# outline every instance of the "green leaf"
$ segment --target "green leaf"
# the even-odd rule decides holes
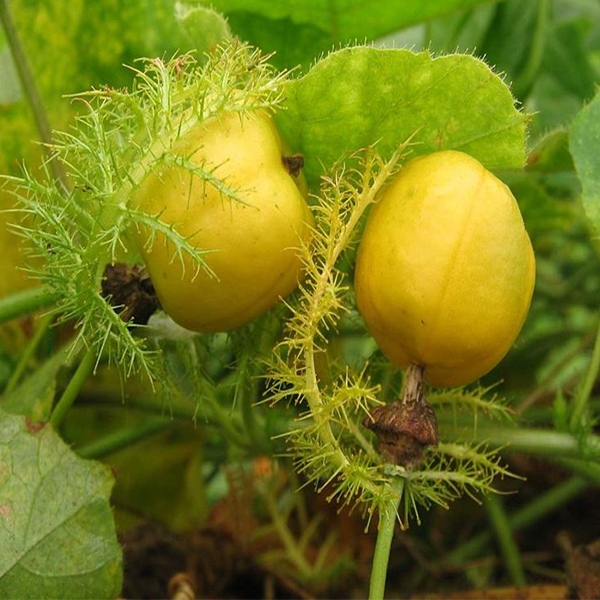
[[[34,421],[43,421],[49,418],[55,393],[56,383],[56,377],[61,367],[66,366],[70,363],[68,352],[66,346],[51,357],[10,393],[0,398],[0,405],[2,409],[13,414],[27,415]]]
[[[570,132],[570,148],[574,161],[576,170],[582,185],[582,198],[584,209],[596,232],[600,231],[600,94],[597,94],[593,100],[579,112],[572,125]]]
[[[589,24],[586,19],[578,19],[556,24],[549,35],[544,57],[543,69],[557,80],[565,90],[583,100],[588,100],[593,96],[598,75],[591,63],[585,44],[585,38]]]
[[[519,204],[526,228],[532,238],[535,250],[538,235],[545,233],[555,237],[556,231],[567,230],[573,226],[574,217],[572,204],[561,202],[548,194],[545,188],[533,177],[526,173],[521,172],[505,178]]]
[[[242,11],[261,15],[270,19],[289,19],[296,24],[311,24],[328,33],[333,42],[365,37],[374,38],[396,30],[456,11],[469,9],[482,3],[486,0],[429,0],[425,3],[421,0],[403,0],[400,11],[398,5],[387,0],[373,0],[369,2],[356,2],[356,0],[338,0],[334,3],[329,0],[209,0],[212,6],[227,15]]]
[[[382,50],[361,47],[342,50],[332,54],[317,64],[307,75],[288,84],[288,109],[277,114],[278,125],[291,147],[305,155],[305,175],[312,184],[344,154],[378,142],[378,150],[386,157],[401,143],[414,134],[413,156],[445,149],[461,150],[477,158],[489,169],[521,168],[525,161],[525,140],[526,118],[515,107],[508,87],[481,60],[469,55],[451,55],[433,58],[426,52],[416,54],[407,50]]]
[[[468,9],[483,4],[485,0],[402,0],[401,6],[388,0],[373,0],[369,2],[357,2],[353,0],[293,0],[202,0],[203,4],[210,5],[227,16],[234,32],[242,38],[268,52],[276,51],[274,62],[277,66],[290,68],[300,64],[306,66],[317,57],[339,45],[376,39],[404,28],[444,15]]]
[[[466,13],[457,13],[432,21],[428,30],[428,37],[429,49],[435,51],[472,51],[481,46],[493,20],[498,7],[494,4],[485,4]]]
[[[532,43],[532,38],[537,18],[537,2],[529,0],[510,0],[499,5],[484,42],[478,49],[478,53],[486,57],[486,60],[500,72],[505,72],[510,79],[514,80],[527,61]]]
[[[550,132],[538,141],[529,153],[527,159],[527,170],[531,172],[556,173],[574,170],[573,160],[569,150],[569,133],[567,129],[560,128]]]
[[[222,15],[209,8],[198,6],[193,6],[183,3],[177,3],[175,15],[184,34],[189,38],[191,45],[197,52],[196,57],[201,58],[203,54],[212,51],[219,43],[232,37],[232,33],[226,20]]]
[[[95,462],[77,458],[49,425],[39,430],[23,417],[12,416],[0,411],[0,549],[0,598],[113,598],[120,593],[122,579],[121,550],[117,542],[109,500],[113,479],[109,469]]]

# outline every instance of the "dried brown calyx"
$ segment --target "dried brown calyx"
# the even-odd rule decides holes
[[[299,153],[288,156],[283,156],[282,161],[284,166],[290,175],[294,177],[298,177],[300,171],[304,166],[304,156]]]
[[[388,405],[377,407],[371,411],[371,415],[364,420],[363,425],[373,431],[378,437],[378,449],[386,461],[396,464],[408,469],[412,469],[418,466],[423,460],[425,450],[430,446],[437,446],[439,439],[437,419],[434,411],[424,398],[425,385],[423,378],[423,368],[413,364],[407,371],[406,381],[403,398]]]
[[[115,309],[123,321],[138,324],[146,324],[153,313],[161,307],[153,285],[145,268],[138,265],[128,265],[124,263],[116,263],[105,267],[102,284],[102,294]]]

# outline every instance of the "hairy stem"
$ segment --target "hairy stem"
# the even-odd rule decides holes
[[[363,177],[363,190],[348,221],[337,238],[333,247],[329,252],[315,285],[308,314],[307,331],[316,332],[320,324],[321,315],[319,309],[320,302],[327,291],[334,274],[335,264],[352,239],[355,229],[367,207],[375,201],[376,196],[394,169],[401,156],[401,150],[398,150],[380,171],[371,183],[371,170],[366,170]],[[309,404],[312,415],[324,442],[334,450],[337,466],[348,467],[348,460],[340,447],[329,422],[320,409],[323,404],[316,373],[315,358],[315,348],[314,333],[306,343],[304,354],[306,389],[306,398]]]
[[[520,587],[525,586],[527,583],[519,549],[513,537],[511,527],[502,503],[499,497],[491,493],[486,499],[484,505],[493,528],[504,559],[504,562],[514,585]]]
[[[84,384],[93,371],[96,363],[97,355],[95,349],[89,348],[85,353],[74,374],[55,407],[50,418],[50,422],[56,430],[59,428],[67,412],[74,402]]]
[[[404,478],[394,478],[390,486],[391,496],[387,504],[380,509],[380,513],[377,540],[372,565],[370,583],[369,600],[383,600],[390,552],[397,516],[398,506],[402,496],[404,485]]]

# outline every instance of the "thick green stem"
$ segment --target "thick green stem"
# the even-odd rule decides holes
[[[44,316],[38,324],[34,335],[29,342],[22,354],[17,365],[10,378],[4,391],[4,395],[10,393],[16,386],[24,372],[29,362],[36,350],[41,340],[44,336],[51,324],[54,317],[51,313]]]
[[[41,288],[33,288],[13,294],[4,298],[0,299],[0,323],[8,321],[14,318],[20,317],[40,309],[50,306],[56,302],[57,296]]]
[[[402,496],[404,485],[404,479],[400,478],[395,478],[390,486],[392,495],[387,505],[383,506],[380,510],[380,514],[377,540],[372,565],[369,596],[369,600],[383,600],[384,596],[388,565],[391,546],[394,531],[397,519],[398,506]]]
[[[552,488],[512,514],[508,516],[508,523],[512,531],[517,531],[538,522],[546,516],[559,509],[579,495],[589,487],[589,482],[575,475],[570,479]],[[469,541],[457,547],[445,556],[444,563],[448,565],[458,565],[476,556],[485,549],[492,539],[492,534],[489,530],[472,537]]]
[[[81,448],[77,452],[81,457],[91,459],[98,459],[130,446],[157,433],[159,433],[177,422],[166,418],[155,417],[149,419],[142,423],[129,428],[122,429],[107,435]]]
[[[499,497],[494,494],[490,494],[486,499],[484,505],[498,541],[504,560],[508,572],[509,572],[512,582],[515,586],[524,587],[527,583],[519,549],[513,537],[511,527],[502,503]]]
[[[74,402],[84,384],[93,371],[96,361],[97,356],[95,350],[90,348],[85,353],[78,367],[54,409],[50,418],[50,422],[56,430],[59,428],[67,412]]]
[[[41,141],[47,145],[52,143],[51,130],[44,107],[36,87],[30,67],[12,19],[9,9],[7,0],[0,0],[0,19],[24,93],[31,108]],[[59,182],[64,183],[64,175],[57,160],[53,158],[50,149],[46,147],[46,151],[55,179]]]
[[[557,458],[554,462],[569,470],[599,487],[600,487],[600,463],[576,459],[562,458]]]
[[[595,435],[586,436],[583,451],[586,455],[582,457],[582,448],[581,441],[572,434],[549,430],[519,428],[506,426],[502,427],[478,427],[473,438],[473,430],[466,431],[447,426],[441,428],[446,439],[469,440],[488,444],[493,447],[502,447],[505,452],[522,452],[530,454],[539,454],[548,457],[581,458],[600,459],[600,437]]]
[[[198,405],[191,402],[186,402],[182,399],[178,399],[167,405],[159,396],[145,395],[129,395],[124,402],[121,396],[104,394],[100,395],[86,394],[83,399],[86,404],[111,406],[117,409],[133,409],[156,415],[166,415],[170,418],[193,421],[197,421],[200,417]],[[225,435],[231,442],[240,447],[247,448],[251,445],[250,441],[243,436],[240,431],[242,427],[236,415],[231,415],[220,406],[216,400],[204,398],[201,414],[202,420],[223,430]]]
[[[597,379],[600,368],[600,325],[599,325],[595,343],[590,364],[583,382],[579,388],[575,397],[573,404],[570,422],[571,429],[576,430],[581,426],[587,406],[590,395],[594,385]]]

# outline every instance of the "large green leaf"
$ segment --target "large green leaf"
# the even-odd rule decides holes
[[[20,415],[27,415],[34,421],[43,421],[49,418],[54,398],[56,386],[56,378],[59,371],[63,366],[68,366],[72,361],[74,355],[69,355],[69,349],[68,345],[56,353],[41,365],[18,386],[11,392],[0,397],[0,407],[7,412]]]
[[[572,125],[570,133],[570,148],[574,161],[576,170],[583,188],[582,197],[584,209],[587,215],[597,232],[600,232],[600,92],[588,105],[580,111]]]
[[[78,458],[49,425],[40,429],[22,417],[9,415],[0,410],[0,552],[0,598],[114,598],[119,594],[122,582],[121,549],[117,541],[109,498],[113,482],[111,471],[98,463]]]
[[[385,0],[264,0],[199,0],[226,14],[235,33],[266,51],[276,51],[275,63],[280,66],[293,67],[299,64],[306,66],[313,60],[334,47],[356,41],[373,40],[406,27],[457,11],[467,10],[485,2],[485,0],[403,0],[397,3]]]
[[[426,52],[416,54],[407,50],[381,50],[370,48],[349,48],[332,54],[320,62],[305,76],[289,83],[287,109],[279,113],[277,119],[284,136],[294,150],[302,152],[306,160],[305,170],[308,181],[314,184],[322,173],[344,154],[378,142],[378,150],[386,156],[399,144],[414,135],[413,155],[448,149],[460,150],[472,155],[490,169],[521,168],[525,161],[525,140],[526,118],[515,107],[509,89],[483,62],[470,55],[451,55],[435,58]]]

